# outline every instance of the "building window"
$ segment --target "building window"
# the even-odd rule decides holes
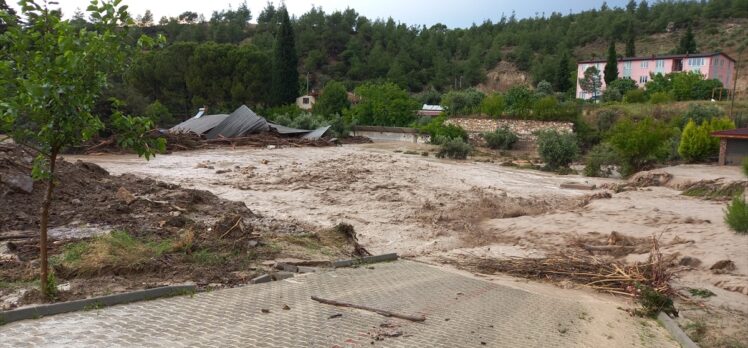
[[[694,67],[700,67],[704,65],[705,63],[705,59],[703,58],[689,58],[688,61],[689,66]]]
[[[664,72],[665,66],[665,60],[657,60],[656,63],[656,71],[659,72]]]
[[[623,67],[623,77],[630,77],[631,75],[632,62],[624,62]]]
[[[642,76],[640,76],[639,80],[639,84],[646,84],[648,81],[648,76],[646,75]]]
[[[640,68],[648,68],[648,63],[650,62],[646,61],[641,61],[640,64]]]

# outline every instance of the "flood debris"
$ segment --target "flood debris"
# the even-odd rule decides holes
[[[372,312],[388,317],[392,317],[417,322],[421,322],[426,320],[426,317],[422,315],[419,316],[402,314],[385,310],[362,305],[355,304],[332,300],[321,298],[317,296],[311,296],[312,300],[322,303],[336,306],[354,308],[368,311]]]

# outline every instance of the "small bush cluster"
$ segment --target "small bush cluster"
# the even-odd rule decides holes
[[[519,137],[507,127],[503,127],[496,130],[497,131],[484,133],[483,136],[489,148],[497,150],[508,150],[512,149],[513,145],[519,140]]]
[[[441,146],[439,151],[435,156],[439,158],[462,159],[467,159],[468,155],[472,152],[472,147],[461,138],[452,138],[444,141]]]
[[[431,138],[431,143],[437,145],[443,144],[446,140],[450,139],[459,138],[465,141],[468,139],[467,132],[459,126],[448,124],[450,125],[445,124],[446,118],[447,117],[441,116],[432,119],[429,123],[420,126],[416,124],[414,125],[420,132],[429,134]]]
[[[743,159],[742,164],[743,173],[748,177],[748,157],[747,157]]]
[[[538,153],[546,165],[546,169],[555,171],[561,168],[568,167],[579,154],[579,149],[576,137],[570,133],[561,133],[554,131],[547,130],[536,133],[537,137]]]
[[[747,205],[743,195],[736,195],[727,207],[725,211],[725,221],[727,225],[737,233],[745,234],[748,233],[748,205]]]

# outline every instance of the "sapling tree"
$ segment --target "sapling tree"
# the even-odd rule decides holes
[[[592,94],[593,98],[595,98],[599,95],[602,85],[602,80],[600,75],[600,71],[594,66],[591,66],[584,71],[584,77],[579,80],[580,87],[584,92]]]
[[[56,289],[48,285],[47,231],[54,189],[57,179],[55,175],[59,154],[67,148],[85,142],[105,126],[93,112],[94,104],[106,87],[110,75],[123,72],[134,47],[126,41],[127,29],[133,22],[121,0],[103,1],[93,0],[87,9],[94,24],[91,28],[78,29],[68,21],[61,18],[61,11],[49,8],[57,3],[21,0],[19,21],[12,25],[0,37],[0,124],[0,133],[9,134],[18,145],[32,149],[36,154],[31,177],[44,183],[44,198],[40,208],[40,283],[43,296],[47,298]],[[153,128],[150,120],[125,115],[115,110],[112,125],[120,145],[130,147],[147,159],[164,148],[166,141],[143,136],[144,132]],[[153,39],[143,37],[137,43],[138,48],[156,43]],[[6,11],[0,11],[4,23],[13,23]]]

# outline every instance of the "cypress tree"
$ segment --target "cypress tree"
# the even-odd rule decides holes
[[[681,38],[678,49],[678,54],[688,54],[697,52],[697,47],[694,35],[690,26],[689,26],[685,35]]]
[[[572,73],[570,67],[569,57],[567,53],[563,53],[559,61],[559,66],[557,70],[554,82],[556,91],[565,92],[572,88],[572,84],[570,78]]]
[[[615,46],[615,41],[611,41],[608,51],[607,61],[604,70],[604,79],[607,86],[613,81],[617,79],[618,77],[617,56]]]
[[[635,41],[635,32],[633,26],[633,24],[629,23],[627,34],[625,50],[625,56],[628,57],[632,57],[636,56]]]
[[[295,44],[295,39],[293,30],[287,10],[284,6],[279,9],[278,14],[280,17],[280,25],[277,32],[274,47],[272,67],[272,78],[271,99],[274,105],[281,105],[293,103],[298,95],[299,84],[298,59]]]

